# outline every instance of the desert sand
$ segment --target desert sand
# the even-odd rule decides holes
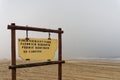
[[[104,60],[69,60],[64,64],[63,65],[63,80],[120,80],[120,61]],[[28,68],[17,69],[17,80],[58,80],[57,77],[57,65],[51,65],[47,66],[44,66]],[[8,69],[9,64],[10,66],[10,61],[6,60],[5,61],[1,60],[0,63],[0,80],[11,80],[11,70]],[[26,63],[24,61],[17,61],[17,65],[18,64]],[[29,63],[28,61],[27,63]]]

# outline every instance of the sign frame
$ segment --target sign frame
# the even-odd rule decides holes
[[[58,35],[58,61],[57,61],[54,63],[51,62],[53,61],[45,62],[44,65],[48,65],[57,63],[58,65],[58,80],[62,80],[62,63],[65,63],[65,61],[62,61],[62,35],[63,31],[62,28],[58,28],[58,30],[49,29],[43,28],[30,27],[26,26],[28,27],[24,26],[18,26],[14,24],[16,23],[11,23],[11,25],[7,25],[9,26],[7,28],[11,30],[11,59],[12,63],[11,61],[11,66],[9,66],[9,69],[12,69],[12,73],[11,77],[12,75],[12,80],[16,80],[16,69],[19,67],[16,67],[21,65],[16,65],[16,30],[26,30],[33,31],[44,32],[57,33]],[[20,66],[23,68],[24,67],[29,67],[30,66],[28,63],[29,66],[22,66],[24,65]],[[42,63],[40,64],[40,62],[37,66],[39,65],[42,65]],[[30,64],[34,66],[31,67],[33,67],[37,65]],[[11,68],[12,67],[14,68]]]

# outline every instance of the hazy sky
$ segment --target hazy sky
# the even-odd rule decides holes
[[[10,38],[11,34],[10,30],[7,30],[7,25],[12,23],[13,22],[17,24],[15,25],[25,25],[38,27],[45,28],[58,29],[56,28],[60,27],[64,30],[63,39],[63,57],[68,59],[83,58],[107,58],[120,57],[120,0],[0,0],[0,51],[0,58],[10,58],[11,50],[11,40]],[[31,32],[29,37],[47,37],[47,34],[36,33]],[[17,34],[17,38],[20,37],[25,37],[25,32],[18,31]],[[54,36],[58,37],[57,36],[53,34],[53,38]]]

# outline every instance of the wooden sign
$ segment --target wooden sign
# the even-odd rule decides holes
[[[55,53],[57,49],[57,39],[53,39],[41,38],[29,38],[29,40],[27,40],[24,38],[19,38],[18,41],[18,52],[20,57],[25,60],[52,60],[54,57]]]

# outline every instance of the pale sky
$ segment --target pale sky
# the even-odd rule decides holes
[[[25,25],[38,27],[42,28],[46,28],[57,29],[60,27],[64,30],[63,39],[63,58],[68,59],[89,58],[116,58],[120,57],[120,0],[0,0],[0,33],[1,31],[0,38],[0,58],[10,58],[11,50],[11,34],[10,30],[7,30],[7,25],[12,23],[16,23],[16,25],[20,25],[25,26]],[[40,33],[30,32],[30,37],[39,37],[37,38],[43,37],[47,37],[47,34]],[[17,38],[20,37],[25,37],[25,32],[17,31]],[[52,34],[52,37],[57,37],[56,35]]]

